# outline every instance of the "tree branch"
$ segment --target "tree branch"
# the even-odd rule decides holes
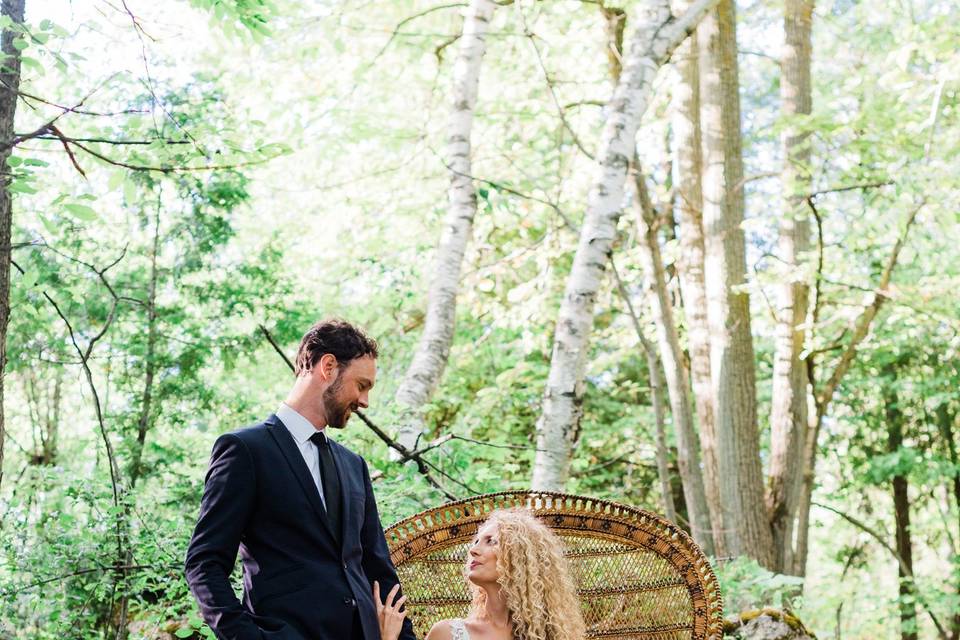
[[[894,557],[903,573],[909,580],[912,586],[913,594],[923,607],[936,627],[942,640],[947,640],[947,633],[935,615],[926,601],[917,590],[915,578],[909,566],[899,552],[888,543],[876,530],[857,518],[835,508],[821,503],[813,502],[813,505],[834,513],[865,533],[869,535]]]
[[[849,191],[853,190],[878,188],[895,184],[895,181],[891,180],[887,180],[885,181],[881,181],[865,183],[834,187],[816,191],[809,194],[808,198],[816,198],[822,195]]]
[[[258,327],[266,339],[291,370],[291,372],[295,372],[295,367],[292,361],[287,356],[274,339],[268,329],[263,324],[259,324]]]
[[[836,389],[845,374],[851,365],[859,345],[867,337],[872,321],[888,297],[883,293],[888,289],[891,278],[898,261],[902,249],[918,213],[926,203],[924,199],[910,211],[902,232],[896,241],[882,273],[872,302],[863,311],[856,321],[854,330],[851,340],[829,378],[820,392],[816,394],[818,413],[825,412],[832,399]]]

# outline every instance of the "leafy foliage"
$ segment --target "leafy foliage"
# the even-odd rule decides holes
[[[274,410],[291,376],[260,327],[290,356],[305,328],[321,316],[342,315],[364,326],[383,343],[379,377],[369,417],[390,433],[396,417],[390,400],[420,334],[430,262],[445,208],[444,126],[459,7],[408,1],[367,5],[266,0],[196,0],[163,7],[127,0],[131,10],[29,7],[31,23],[16,36],[24,65],[17,134],[48,129],[19,144],[8,162],[15,205],[11,316],[4,387],[8,431],[0,509],[0,635],[26,638],[111,637],[125,609],[131,637],[209,637],[182,579],[181,563],[198,507],[211,440]],[[820,314],[807,349],[819,372],[829,372],[875,285],[910,210],[921,207],[881,312],[841,388],[822,435],[816,501],[852,516],[893,545],[892,477],[909,479],[918,597],[946,624],[960,607],[958,361],[958,160],[957,10],[946,7],[837,3],[819,5],[815,18],[814,113],[801,122],[811,133],[814,204],[822,229],[824,270],[817,278],[813,254],[803,275],[820,286]],[[464,266],[454,345],[442,385],[427,409],[428,439],[453,438],[428,454],[440,482],[457,495],[526,487],[555,320],[594,168],[585,152],[596,148],[610,91],[602,17],[592,3],[520,3],[496,16],[482,78],[474,134],[478,213]],[[653,411],[645,360],[623,301],[608,282],[599,295],[582,422],[569,490],[661,510],[654,460]],[[717,561],[728,610],[790,603],[821,636],[890,638],[898,616],[896,562],[876,538],[829,510],[815,508],[809,573],[800,599],[796,579],[773,575],[744,560]],[[739,6],[747,172],[749,271],[762,416],[768,414],[773,331],[767,300],[776,281],[777,182],[779,118],[777,56],[778,4],[742,1]],[[368,459],[384,524],[444,500],[412,465],[397,465],[379,439],[355,420],[338,438]],[[659,201],[671,198],[668,103],[672,76],[666,72],[638,141]],[[615,242],[618,267],[648,332],[633,222],[624,217]],[[891,394],[902,417],[903,443],[891,451],[887,438]],[[679,246],[666,227],[663,249],[670,270]],[[107,443],[119,469],[115,499]],[[920,633],[933,633],[921,610]]]

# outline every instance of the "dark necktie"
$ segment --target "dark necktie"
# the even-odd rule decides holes
[[[317,432],[309,438],[318,449],[320,465],[320,472],[328,521],[331,529],[339,543],[341,535],[341,507],[340,500],[341,496],[339,479],[329,443],[323,433]]]

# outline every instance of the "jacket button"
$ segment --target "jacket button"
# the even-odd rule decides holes
[[[348,606],[355,607],[356,603],[355,599],[347,597],[343,597],[343,603]]]
[[[346,571],[347,571],[348,568],[346,563],[343,563],[343,570]]]

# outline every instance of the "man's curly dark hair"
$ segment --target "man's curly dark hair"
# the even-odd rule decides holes
[[[295,362],[295,376],[310,372],[324,354],[332,354],[340,364],[345,366],[354,359],[368,355],[377,358],[379,354],[377,342],[355,326],[341,319],[328,319],[319,322],[309,329],[301,340]]]

